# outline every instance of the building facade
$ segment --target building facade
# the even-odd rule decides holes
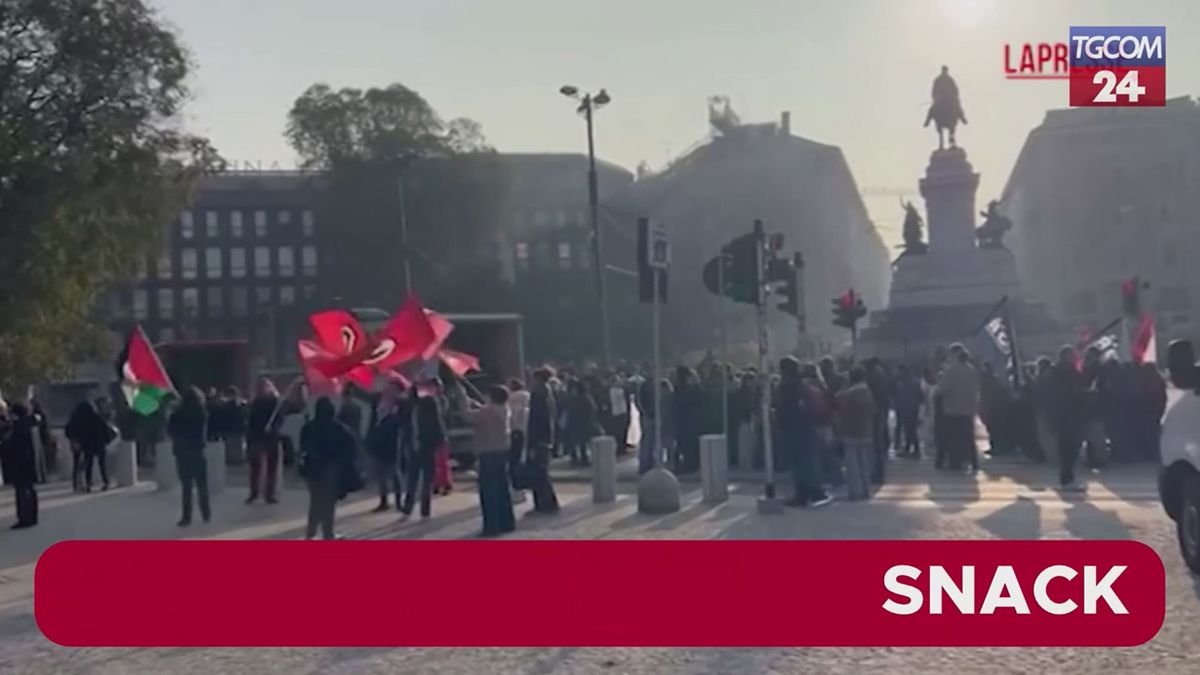
[[[1161,108],[1090,108],[1048,111],[1041,125],[1030,133],[1007,182],[1002,207],[1015,225],[1006,242],[1015,253],[1023,285],[1045,302],[1052,313],[1077,334],[1099,329],[1120,315],[1120,283],[1136,274],[1151,285],[1143,294],[1144,309],[1156,314],[1160,346],[1173,337],[1200,337],[1200,280],[1190,266],[1200,253],[1200,109],[1192,97],[1180,97]]]
[[[296,343],[308,312],[318,296],[321,273],[321,258],[316,241],[320,176],[295,172],[232,172],[200,179],[188,208],[165,227],[161,254],[145,261],[135,279],[108,292],[108,314],[118,330],[140,323],[152,341],[162,343],[231,340],[245,340],[250,344],[251,358],[264,367],[293,362]]]

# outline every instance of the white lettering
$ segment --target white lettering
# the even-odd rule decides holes
[[[1029,608],[1012,566],[1002,565],[997,568],[980,611],[981,614],[993,614],[997,608],[1006,608],[1015,609],[1017,614],[1030,614]]]
[[[1058,578],[1072,580],[1077,576],[1077,572],[1072,568],[1064,565],[1054,565],[1042,571],[1035,580],[1034,589],[1035,600],[1039,607],[1049,613],[1057,615],[1067,614],[1077,609],[1078,605],[1072,599],[1064,602],[1056,602],[1048,596],[1048,586],[1051,580]]]
[[[1112,567],[1098,582],[1096,577],[1097,571],[1096,566],[1084,566],[1084,614],[1097,614],[1097,601],[1103,599],[1113,613],[1118,614],[1128,614],[1126,607],[1112,589],[1111,586],[1125,570],[1126,566],[1118,565]]]
[[[889,598],[883,604],[883,608],[890,613],[901,615],[909,615],[914,614],[920,610],[923,604],[923,597],[921,591],[913,586],[899,581],[903,578],[915,580],[920,577],[921,572],[918,568],[908,565],[897,565],[888,569],[885,574],[884,581],[885,588],[889,593],[909,599],[907,603],[901,603]]]
[[[1074,45],[1074,59],[1076,60],[1083,59],[1085,44],[1088,39],[1087,36],[1071,36],[1070,38]]]
[[[942,566],[931,566],[929,577],[929,610],[931,614],[941,614],[943,606],[943,595],[948,596],[961,614],[974,614],[974,566],[962,566],[962,586],[958,586]]]
[[[1122,59],[1164,59],[1163,35],[1150,36],[1146,35],[1136,36],[1132,35],[1088,36],[1075,35],[1070,38],[1074,46],[1074,59],[1079,61],[1085,54],[1088,58],[1113,60]]]

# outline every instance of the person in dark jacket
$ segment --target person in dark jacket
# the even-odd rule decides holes
[[[245,446],[245,436],[247,423],[248,405],[241,395],[236,386],[230,386],[224,392],[216,408],[216,413],[219,421],[214,422],[210,414],[210,424],[217,424],[220,429],[220,437],[223,442],[225,450],[225,460],[228,465],[241,465],[245,460],[246,451]]]
[[[699,440],[704,412],[704,396],[700,388],[698,374],[689,367],[681,365],[676,369],[675,378],[672,417],[674,425],[674,436],[676,443],[676,469],[678,473],[690,473],[699,469]]]
[[[303,425],[300,434],[298,463],[300,472],[307,482],[310,497],[305,539],[312,540],[320,527],[324,540],[335,539],[334,527],[336,504],[342,491],[342,472],[357,452],[357,442],[351,430],[336,418],[334,405],[328,397],[322,397],[315,402],[314,418]]]
[[[406,445],[410,437],[411,418],[404,392],[398,384],[389,384],[379,393],[367,392],[348,384],[346,394],[363,401],[371,407],[364,444],[372,460],[374,476],[378,485],[380,503],[373,512],[385,512],[389,507],[389,495],[393,494],[396,510],[402,509],[403,491],[400,458],[402,442]]]
[[[597,405],[587,387],[581,381],[572,379],[568,382],[566,431],[567,439],[567,450],[573,465],[590,465],[589,443],[599,429]]]
[[[180,406],[168,418],[167,433],[172,442],[181,489],[182,503],[182,514],[178,526],[183,527],[190,525],[192,520],[192,492],[196,491],[201,515],[204,522],[209,522],[211,515],[207,477],[207,468],[204,453],[207,436],[207,409],[203,394],[198,388],[193,387],[183,390]]]
[[[420,513],[423,518],[430,517],[434,474],[435,453],[447,440],[441,382],[435,378],[424,383],[416,385],[410,395],[411,405],[410,409],[413,445],[406,483],[406,493],[401,511],[405,517],[411,515],[419,486],[420,490]]]
[[[251,403],[248,410],[246,435],[247,449],[247,460],[250,465],[250,493],[246,500],[247,504],[253,503],[259,496],[261,486],[267,503],[276,503],[275,490],[277,467],[280,460],[281,440],[279,430],[283,421],[278,390],[269,378],[260,378],[257,395]]]
[[[1059,359],[1048,375],[1047,388],[1047,397],[1050,408],[1048,416],[1051,429],[1057,439],[1060,467],[1060,484],[1064,490],[1077,492],[1085,490],[1075,481],[1075,468],[1083,442],[1088,418],[1088,384],[1086,376],[1077,369],[1077,354],[1073,346],[1064,346],[1060,351]]]
[[[40,440],[37,421],[25,404],[15,403],[9,411],[9,419],[0,431],[0,467],[6,482],[14,486],[17,521],[11,529],[24,529],[38,524],[38,499],[36,491],[37,475],[37,455],[40,450]]]
[[[77,405],[68,421],[64,431],[67,438],[78,451],[77,457],[83,462],[77,465],[78,479],[84,491],[90,492],[92,487],[92,470],[95,463],[99,464],[103,490],[107,490],[109,486],[106,463],[107,447],[116,436],[116,431],[97,411],[93,404],[85,400]]]
[[[555,444],[555,433],[557,414],[556,401],[549,384],[554,372],[546,368],[539,368],[534,374],[529,406],[527,463],[529,468],[529,489],[533,493],[535,512],[546,514],[559,512],[559,504],[549,474],[550,453]]]
[[[780,360],[780,383],[774,394],[773,407],[779,427],[779,437],[783,446],[783,454],[790,456],[794,487],[793,497],[786,503],[791,506],[822,506],[832,501],[822,486],[817,441],[813,399],[824,395],[819,392],[811,391],[801,378],[799,361],[789,356]]]

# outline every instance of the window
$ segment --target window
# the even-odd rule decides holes
[[[230,276],[234,278],[244,278],[246,275],[246,249],[242,248],[234,248],[229,251],[229,264]]]
[[[306,276],[316,276],[318,268],[317,249],[313,246],[303,246],[302,253],[302,258],[303,274]]]
[[[117,319],[126,318],[128,308],[125,306],[122,293],[118,291],[111,291],[106,294],[105,301],[107,308],[107,313],[109,318]]]
[[[290,277],[294,276],[295,271],[294,250],[291,246],[284,246],[277,249],[278,271],[279,276]]]
[[[243,215],[241,211],[232,211],[230,214],[230,232],[232,237],[240,239],[244,236],[243,221]]]
[[[247,288],[243,286],[236,286],[231,289],[231,308],[233,316],[240,317],[245,317],[248,313],[248,295]]]
[[[525,269],[529,268],[529,247],[527,243],[523,242],[518,242],[515,246],[515,255],[518,266]]]
[[[181,250],[181,261],[180,265],[182,278],[187,279],[195,279],[198,273],[197,266],[197,254],[196,249],[189,248],[185,248]]]
[[[207,315],[210,317],[218,317],[223,315],[224,305],[224,296],[222,287],[209,287],[206,292],[207,300]]]
[[[592,260],[592,254],[590,250],[584,247],[580,247],[579,251],[578,264],[581,269],[587,269],[590,267]]]
[[[143,280],[147,278],[148,274],[148,262],[147,258],[143,257],[138,260],[136,272],[136,278],[139,280]]]
[[[194,237],[194,222],[192,212],[184,210],[180,216],[180,226],[181,236],[185,239],[190,239]]]
[[[157,267],[156,274],[159,279],[169,279],[172,275],[172,262],[170,250],[165,250],[160,253],[157,262]]]
[[[272,301],[272,291],[271,287],[256,287],[256,304],[259,306],[270,305]]]
[[[560,242],[558,245],[558,258],[560,269],[570,269],[571,265],[571,245],[567,242]]]
[[[172,319],[174,316],[174,293],[172,289],[159,289],[157,298],[158,310],[158,318],[163,319]]]
[[[270,249],[264,246],[255,247],[255,276],[262,277],[270,276]]]
[[[185,288],[182,292],[182,301],[184,316],[187,318],[194,318],[198,315],[199,305],[198,289],[194,288]]]
[[[134,289],[132,297],[132,306],[133,318],[141,320],[146,319],[148,315],[148,292],[144,289]]]
[[[565,210],[560,210],[556,212],[557,224],[560,228],[567,225],[568,218],[568,214]]]
[[[206,272],[206,276],[211,279],[217,279],[221,278],[223,272],[222,265],[222,252],[220,248],[214,247],[210,247],[205,250]]]
[[[534,212],[533,217],[533,222],[534,226],[541,227],[545,225],[547,220],[546,212],[538,210]]]
[[[290,224],[291,220],[291,212],[286,210],[278,211],[278,223],[282,225]]]
[[[173,342],[176,338],[174,329],[170,327],[164,327],[159,330],[159,343],[166,343]]]
[[[311,210],[304,210],[302,213],[302,233],[304,237],[312,237],[315,233],[315,213]]]
[[[219,229],[218,212],[210,210],[206,212],[206,237],[211,238],[217,238],[219,235]]]
[[[266,211],[259,210],[254,213],[255,236],[261,238],[267,236],[267,220]]]
[[[303,299],[307,301],[312,301],[316,298],[317,292],[317,286],[314,284],[307,284],[303,286],[302,292],[303,294]]]
[[[282,306],[291,306],[295,304],[295,287],[286,285],[279,288],[279,304]]]

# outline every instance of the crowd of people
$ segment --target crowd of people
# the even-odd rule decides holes
[[[772,434],[774,465],[792,474],[791,506],[823,506],[840,490],[851,500],[865,499],[885,480],[889,458],[932,458],[937,469],[974,472],[980,467],[975,420],[985,426],[992,456],[1017,455],[1058,465],[1058,481],[1065,491],[1084,490],[1075,475],[1080,458],[1097,470],[1110,461],[1156,460],[1161,420],[1166,404],[1166,382],[1154,364],[1125,363],[1092,347],[1080,355],[1068,345],[1054,359],[1040,358],[1014,374],[974,358],[962,344],[954,344],[930,363],[888,364],[881,360],[826,357],[810,364],[785,356],[765,379],[755,367],[738,370],[708,357],[695,368],[680,365],[668,377],[652,378],[650,368],[544,367],[480,393],[464,379],[428,377],[414,384],[393,382],[372,393],[348,384],[340,397],[311,396],[300,379],[283,394],[265,377],[249,402],[233,387],[221,392],[185,388],[149,417],[116,414],[107,398],[78,404],[64,428],[72,453],[72,483],[77,491],[90,491],[98,468],[101,490],[108,489],[107,449],[119,435],[137,443],[139,462],[149,462],[169,440],[182,493],[181,527],[191,524],[195,499],[203,521],[211,518],[205,447],[222,443],[227,464],[249,464],[248,503],[278,501],[280,463],[294,463],[311,496],[306,538],[333,538],[336,503],[371,482],[378,492],[377,513],[394,508],[403,516],[431,516],[433,496],[453,491],[450,448],[455,428],[468,428],[476,457],[484,536],[500,535],[516,529],[514,507],[532,495],[534,513],[555,513],[559,507],[548,467],[557,456],[583,468],[589,464],[591,441],[599,435],[615,438],[620,456],[636,449],[639,472],[645,473],[664,459],[680,475],[699,471],[700,437],[727,429],[729,463],[746,468],[764,467],[764,432]],[[17,488],[18,528],[37,523],[36,483],[45,479],[45,462],[36,459],[54,440],[36,401],[0,407],[4,480]],[[769,385],[769,423],[763,424],[759,393]],[[656,448],[654,428],[659,428],[663,445]]]

